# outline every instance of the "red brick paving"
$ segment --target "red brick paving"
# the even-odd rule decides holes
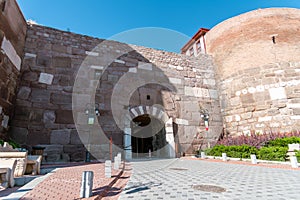
[[[110,199],[115,200],[119,198],[120,194],[127,183],[131,174],[131,166],[127,163],[125,164],[124,171],[120,170],[112,170],[113,178],[104,178],[104,163],[94,163],[92,164],[88,164],[73,166],[65,167],[60,169],[55,172],[50,176],[40,183],[32,190],[22,197],[21,200],[38,200],[42,199],[45,200],[60,199],[64,200],[73,199],[79,199],[80,190],[82,173],[84,171],[94,171],[93,197],[88,198],[88,200],[97,200],[101,199],[106,200]],[[199,160],[210,162],[220,162],[232,164],[238,164],[255,166],[259,167],[278,168],[290,170],[300,170],[300,168],[293,168],[289,165],[279,164],[273,164],[259,163],[255,165],[250,162],[242,161],[229,161],[225,162],[219,159],[205,159],[189,157],[183,157],[180,159]]]
[[[87,199],[101,199],[100,195],[106,191],[110,194],[111,189],[115,186],[111,184],[115,181],[119,184],[118,181],[120,177],[120,183],[122,182],[124,184],[118,185],[119,193],[116,193],[111,197],[114,198],[119,195],[123,188],[127,184],[128,179],[121,179],[122,175],[123,177],[121,170],[112,170],[112,178],[105,178],[104,173],[104,163],[97,163],[93,164],[87,164],[80,166],[74,166],[62,168],[53,173],[53,174],[40,183],[32,190],[22,197],[21,200],[55,200],[60,200],[79,199],[82,174],[83,171],[94,171],[93,193],[93,197]],[[112,187],[106,187],[110,185]],[[123,173],[126,174],[127,172]],[[130,176],[130,170],[129,173]]]
[[[261,167],[273,168],[277,168],[291,170],[300,170],[300,168],[292,168],[291,165],[281,164],[270,164],[264,163],[252,164],[251,162],[243,161],[225,161],[225,162],[219,159],[205,159],[190,157],[182,157],[181,159],[198,160],[200,160],[210,162],[218,162],[234,164],[238,164],[254,166]]]

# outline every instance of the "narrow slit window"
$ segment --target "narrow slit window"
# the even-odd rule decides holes
[[[1,11],[4,12],[6,4],[6,1],[3,1],[1,5]]]
[[[273,44],[276,44],[276,40],[275,36],[272,36],[272,40]]]
[[[148,95],[146,96],[147,100],[150,100],[150,95]]]

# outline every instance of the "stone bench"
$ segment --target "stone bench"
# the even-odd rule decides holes
[[[27,162],[26,169],[25,173],[28,174],[30,174],[35,175],[40,174],[40,169],[41,165],[42,157],[41,155],[28,155],[27,158]]]
[[[14,159],[9,159],[11,160],[4,160],[0,162],[0,180],[1,186],[5,188],[10,187],[14,187],[15,182],[14,179],[14,174],[17,163],[18,162]]]
[[[16,167],[14,171],[14,177],[24,176],[27,164],[27,152],[0,152],[0,162],[2,165],[2,162],[9,160],[16,160],[17,164],[16,163]]]
[[[9,173],[9,168],[0,168],[0,183],[1,187],[7,188],[8,186],[9,188],[9,182],[8,184],[9,178],[8,179]]]

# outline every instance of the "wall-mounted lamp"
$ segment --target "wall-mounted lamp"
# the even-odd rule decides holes
[[[95,119],[95,115],[98,116],[100,116],[99,104],[97,103],[93,104],[89,103],[86,105],[85,114],[88,115],[88,124],[94,124]]]
[[[209,117],[210,117],[207,109],[200,108],[200,111],[201,115],[200,115],[203,120],[204,120],[205,126],[206,131],[208,131],[209,127]]]

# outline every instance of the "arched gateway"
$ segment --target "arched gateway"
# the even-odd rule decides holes
[[[145,157],[149,156],[149,149],[151,152],[151,156],[155,157],[174,158],[175,156],[175,147],[172,118],[169,118],[168,116],[160,106],[154,106],[143,106],[133,107],[129,109],[129,116],[125,119],[124,139],[125,155],[126,159],[138,158]]]

